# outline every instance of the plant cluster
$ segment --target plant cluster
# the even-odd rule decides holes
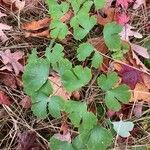
[[[85,38],[97,22],[96,18],[89,13],[92,8],[99,9],[103,8],[106,3],[106,0],[80,0],[82,1],[72,0],[64,1],[60,3],[55,0],[47,0],[50,15],[52,19],[50,26],[50,33],[52,41],[46,49],[44,57],[38,57],[35,48],[32,52],[28,59],[23,76],[24,92],[32,98],[32,112],[39,118],[45,119],[50,116],[54,118],[62,118],[65,113],[70,121],[72,126],[76,129],[79,134],[74,137],[71,143],[65,141],[61,141],[53,136],[50,140],[50,145],[52,150],[56,150],[60,149],[65,150],[100,150],[98,149],[105,150],[112,144],[113,135],[112,128],[114,125],[114,130],[119,134],[125,137],[129,135],[129,131],[133,128],[133,124],[129,122],[124,122],[122,121],[111,123],[111,121],[107,121],[108,125],[106,129],[102,124],[99,123],[97,114],[88,111],[88,103],[74,100],[64,100],[62,97],[55,95],[49,76],[54,71],[58,73],[65,89],[69,92],[77,91],[89,83],[94,75],[92,70],[98,69],[103,62],[103,54],[99,53],[89,42],[85,42]],[[111,72],[106,75],[101,73],[97,79],[97,85],[104,93],[104,101],[108,109],[115,111],[119,111],[121,107],[121,103],[127,104],[131,96],[128,86],[119,82],[119,78],[116,72]],[[113,58],[118,59],[122,58],[124,54],[128,51],[128,47],[120,38],[119,34],[123,27],[114,22],[105,25],[103,32],[105,42]],[[67,36],[69,25],[73,30],[73,35],[75,40],[79,40],[81,44],[78,47],[76,51],[78,61],[83,62],[88,59],[90,63],[89,67],[84,67],[81,65],[74,65],[65,57],[64,48],[61,44],[55,42],[57,39],[62,40]],[[61,17],[71,9],[74,15],[68,24],[60,21]],[[121,126],[125,126],[127,130],[124,134],[117,129]]]

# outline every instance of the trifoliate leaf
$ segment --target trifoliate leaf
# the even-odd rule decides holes
[[[68,33],[68,28],[66,24],[61,22],[62,21],[57,20],[53,20],[50,25],[51,33],[50,31],[51,38],[57,39],[57,38],[61,40],[63,40],[65,38]]]
[[[103,62],[103,56],[97,52],[95,51],[94,55],[92,59],[92,67],[96,68],[96,69],[100,67]]]
[[[64,47],[60,44],[58,44],[56,43],[54,47],[51,49],[48,47],[46,49],[45,55],[51,64],[53,65],[58,62],[62,60],[64,56],[63,49],[64,51]]]
[[[90,80],[92,76],[91,71],[90,69],[86,67],[86,68],[81,67],[83,66],[76,66],[75,68],[68,70],[65,71],[61,76],[62,81],[64,86],[68,91],[72,92],[81,88],[81,87],[86,85]]]
[[[25,68],[25,70],[23,76],[23,80],[24,88],[26,93],[31,96],[34,92],[39,90],[46,81],[47,81],[49,73],[49,64],[47,60],[43,59],[38,59],[37,61],[30,63],[27,64]]]
[[[89,57],[92,52],[93,52],[94,48],[91,44],[87,43],[83,43],[81,44],[80,44],[77,50],[77,57],[79,61],[83,61],[88,57]]]
[[[130,135],[130,131],[132,131],[134,127],[134,126],[133,122],[127,121],[128,122],[123,121],[119,121],[117,122],[112,122],[114,130],[118,133],[117,134],[121,136],[122,137],[129,137]]]
[[[110,132],[104,128],[102,127],[96,126],[91,130],[87,144],[87,148],[90,150],[101,150],[99,149],[103,150],[106,150],[108,146],[112,143],[112,136]]]
[[[69,4],[67,2],[63,2],[60,4],[57,3],[59,2],[52,0],[48,0],[49,14],[50,12],[51,18],[57,20],[55,19],[59,20],[69,9]]]
[[[122,26],[117,24],[114,22],[110,23],[107,23],[104,27],[103,33],[104,35],[104,39],[106,44],[110,50],[115,49],[116,49],[120,50],[121,48],[121,41],[119,33],[122,31]]]
[[[46,118],[49,112],[54,118],[59,118],[61,115],[61,113],[59,112],[63,111],[64,107],[64,102],[65,102],[61,97],[57,96],[53,96],[49,97],[44,94],[39,92],[37,95],[32,98],[32,110],[35,115],[39,118]],[[48,107],[48,112],[47,110]]]
[[[78,127],[80,124],[80,122],[82,118],[87,111],[87,107],[86,103],[79,102],[75,101],[70,101],[72,100],[68,101],[67,102],[65,106],[65,112],[69,113],[69,118],[74,126]]]
[[[100,9],[104,7],[106,3],[106,0],[94,0],[94,2],[96,9]]]
[[[128,86],[124,85],[122,85],[118,86],[119,87],[113,89],[106,92],[105,99],[106,104],[108,108],[115,111],[119,111],[121,107],[121,105],[118,101],[118,100],[123,103],[125,104],[128,103],[131,96],[131,92],[130,94]]]
[[[107,90],[111,89],[119,80],[119,78],[116,72],[110,72],[112,73],[108,73],[107,76],[103,74],[100,76],[99,75],[97,82],[98,80],[98,84],[100,88],[101,86],[101,89],[106,91]]]
[[[117,83],[119,80],[119,78],[115,72],[111,72],[113,73],[109,73],[107,76],[103,74],[99,77],[98,78],[98,82],[99,88],[100,86],[102,90],[106,91],[105,98],[105,102],[107,107],[112,110],[117,111],[119,111],[121,107],[121,103],[120,105],[119,101],[126,104],[129,100],[131,96],[131,92],[130,94],[128,86],[124,85],[121,85],[117,87],[114,87]]]
[[[74,150],[74,149],[71,144],[66,141],[61,141],[57,139],[54,137],[53,136],[50,140],[50,146],[51,150]]]

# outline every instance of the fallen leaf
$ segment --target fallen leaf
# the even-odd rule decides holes
[[[35,31],[49,26],[51,19],[48,17],[46,17],[42,19],[37,21],[34,21],[26,23],[23,24],[22,27],[23,30],[28,30],[29,31],[30,30]]]
[[[146,0],[137,0],[134,2],[133,9],[137,9],[138,8],[142,5],[144,5],[146,8]]]
[[[123,8],[127,9],[130,2],[131,3],[134,1],[132,0],[117,0],[116,2],[117,6],[121,5]]]
[[[141,101],[143,102],[136,102],[133,112],[134,115],[138,118],[140,118],[142,115],[143,103],[145,102]]]
[[[3,73],[0,72],[0,83],[6,85],[8,87],[12,87],[10,88],[16,89],[17,88],[17,84],[16,77],[13,75],[9,73],[5,73],[1,72]]]
[[[141,56],[148,59],[149,58],[150,58],[149,54],[146,48],[143,47],[138,45],[134,44],[131,43],[131,47],[133,51],[134,51]]]
[[[106,24],[111,22],[115,20],[115,9],[113,8],[105,8],[103,11],[103,15],[105,16],[99,15],[96,16],[97,20],[97,23],[104,26]]]
[[[148,102],[150,102],[150,93],[148,88],[142,83],[137,83],[134,90],[133,89],[133,93],[130,101],[133,102],[140,100]]]
[[[33,131],[24,131],[23,133],[19,134],[19,138],[18,143],[17,150],[30,150],[35,149],[40,150],[40,145],[36,142],[37,136],[35,132]]]
[[[65,133],[67,134],[63,134],[57,133],[59,134],[54,134],[54,137],[59,140],[61,141],[65,141],[69,143],[71,143],[71,136],[70,132]]]
[[[19,104],[24,108],[28,109],[31,108],[31,102],[32,104],[31,99],[29,96],[25,96],[20,102]]]
[[[8,38],[4,32],[4,31],[9,30],[13,27],[10,26],[2,23],[0,23],[0,39],[3,43],[7,41],[8,39]],[[0,18],[3,17],[7,16],[7,15],[0,12]]]
[[[0,70],[3,70],[4,68],[10,70],[10,68],[14,69],[15,74],[17,75],[20,73],[18,72],[23,72],[23,66],[17,61],[23,58],[24,52],[20,51],[19,51],[12,53],[11,52],[8,48],[7,50],[3,52],[3,51],[0,52],[0,56],[2,59],[2,61],[4,64],[5,65],[3,69],[3,66]]]
[[[39,32],[36,33],[28,32],[25,31],[24,34],[26,38],[29,37],[43,37],[50,38],[50,33],[49,35],[50,32],[48,28],[47,30],[46,30]]]
[[[53,74],[53,76],[49,77],[49,79],[51,82],[53,89],[54,93],[53,91],[54,94],[53,95],[61,96],[61,97],[65,99],[65,100],[70,99],[71,95],[71,93],[67,92],[63,86],[62,82],[61,84],[61,79],[60,78],[57,74]]]
[[[122,78],[122,83],[124,83],[128,85],[131,89],[134,89],[137,83],[142,81],[141,74],[141,72],[131,67],[124,65],[122,65],[122,67],[120,71],[119,70],[119,74]]]
[[[60,21],[63,22],[69,21],[73,16],[73,12],[70,10],[60,18]]]
[[[9,105],[7,106],[11,105],[12,102],[11,102],[9,97],[2,91],[0,91],[0,104]]]
[[[123,29],[119,35],[120,35],[122,40],[129,41],[130,40],[129,37],[142,38],[143,36],[139,33],[135,31],[132,30],[135,29],[135,28],[128,24],[126,24],[123,28]]]
[[[142,76],[143,81],[145,86],[149,89],[150,89],[150,75],[149,75],[145,73],[143,73]]]
[[[116,13],[116,22],[121,25],[124,25],[129,22],[129,18],[130,19],[128,15],[124,12],[122,13]]]

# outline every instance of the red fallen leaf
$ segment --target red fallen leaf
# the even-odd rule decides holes
[[[33,131],[25,131],[19,135],[19,139],[18,143],[17,150],[31,150],[36,149],[40,150],[40,146],[39,145],[36,141],[37,137],[36,133]]]
[[[7,106],[11,105],[12,102],[11,102],[9,97],[2,91],[0,91],[0,104],[9,105]]]
[[[3,73],[0,72],[0,83],[1,83],[5,85],[14,89],[18,88],[17,87],[17,84],[16,77],[9,73],[5,73],[1,72]]]
[[[7,50],[3,52],[2,50],[0,53],[0,57],[2,58],[2,62],[6,65],[4,67],[0,68],[0,70],[4,70],[6,69],[10,71],[14,70],[15,74],[17,75],[20,73],[18,72],[23,72],[23,68],[22,64],[19,63],[18,60],[22,59],[22,58],[24,54],[24,52],[20,51],[19,51],[12,53],[11,52],[8,48]]]
[[[122,83],[124,83],[128,85],[128,87],[129,85],[131,89],[134,89],[137,83],[142,81],[141,74],[143,74],[139,71],[126,65],[122,65],[122,67],[120,71],[119,70],[119,74],[122,78]]]
[[[25,96],[20,102],[19,104],[24,108],[28,109],[31,108],[31,98],[29,96]]]
[[[128,17],[127,14],[123,12],[124,13],[117,13],[116,15],[116,19],[117,23],[121,25],[126,25],[124,24],[128,23],[129,19],[129,15]]]

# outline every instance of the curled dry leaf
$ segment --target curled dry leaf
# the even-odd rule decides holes
[[[130,101],[132,102],[135,101],[133,102],[140,100],[148,102],[150,102],[150,93],[148,88],[142,83],[137,83],[134,90],[133,89],[133,93]]]
[[[148,59],[149,58],[150,58],[149,54],[146,48],[143,47],[135,44],[131,44],[131,47],[133,51],[134,51],[139,55],[143,57]]]
[[[12,102],[11,102],[9,97],[2,91],[0,91],[0,104],[9,105],[7,106],[11,105]]]
[[[71,97],[71,93],[67,92],[63,86],[61,82],[61,81],[60,77],[56,74],[53,74],[53,76],[49,77],[49,79],[51,82],[53,89],[54,93],[53,91],[54,95],[60,96],[66,100],[70,98]]]
[[[22,64],[19,63],[18,60],[22,59],[22,58],[24,54],[24,52],[20,51],[19,51],[12,53],[11,52],[9,49],[3,52],[2,50],[0,53],[0,57],[2,58],[2,62],[3,62],[5,66],[1,68],[0,69],[1,70],[8,69],[6,70],[12,71],[12,68],[17,76],[19,74],[19,72],[23,72],[23,68]]]
[[[48,27],[51,20],[49,17],[46,17],[42,19],[37,21],[33,21],[28,23],[24,23],[22,26],[23,31],[24,30],[28,30],[29,31],[30,30],[35,31],[43,28]]]
[[[100,14],[96,16],[98,24],[105,26],[104,25],[111,22],[115,20],[115,9],[113,8],[106,8],[103,10],[103,14],[101,16]]]
[[[143,73],[142,76],[143,81],[145,86],[149,89],[150,89],[150,75],[149,75],[145,73]]]
[[[143,103],[144,103],[142,100],[141,102],[137,102],[134,108],[133,112],[136,117],[139,118],[142,116]]]

